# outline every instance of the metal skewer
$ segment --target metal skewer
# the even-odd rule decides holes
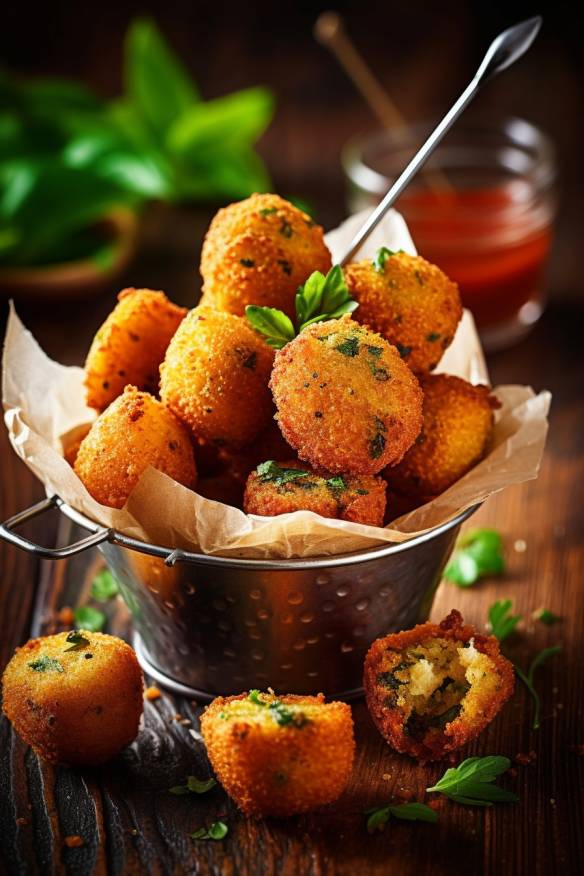
[[[379,204],[353,239],[340,263],[342,267],[351,260],[371,233],[427,160],[444,136],[475,96],[481,86],[495,75],[510,66],[528,50],[542,25],[542,16],[535,16],[504,31],[492,42],[472,80],[397,179]]]

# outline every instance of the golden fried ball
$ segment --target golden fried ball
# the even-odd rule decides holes
[[[384,474],[393,492],[419,499],[427,498],[442,492],[470,470],[486,453],[492,436],[493,426],[493,409],[500,405],[486,386],[475,386],[457,377],[440,374],[421,376],[420,381],[424,393],[422,430],[416,442],[398,465],[387,469]]]
[[[478,634],[472,626],[464,625],[460,612],[453,610],[440,624],[426,623],[404,632],[392,634],[375,641],[366,655],[364,681],[368,709],[380,733],[396,751],[413,756],[422,762],[440,759],[477,737],[496,715],[513,692],[514,684],[513,666],[500,652],[499,642],[495,637]]]
[[[297,452],[299,457],[317,467],[336,474],[375,474],[387,465],[397,463],[417,438],[422,422],[422,393],[415,377],[396,350],[380,336],[359,325],[347,316],[341,319],[313,324],[277,353],[270,383],[278,412],[277,419],[285,439]]]
[[[248,304],[271,306],[284,311],[291,317],[295,316],[294,300],[298,286],[304,283],[311,273],[318,270],[326,274],[331,266],[331,256],[324,242],[323,231],[307,214],[275,194],[254,194],[248,199],[232,204],[218,212],[211,224],[203,245],[201,265],[203,280],[204,303],[237,315],[243,315]]]
[[[311,511],[324,517],[340,519],[373,526],[383,526],[386,501],[386,485],[382,478],[373,476],[336,475],[332,476],[322,471],[316,471],[309,466],[294,460],[280,463],[271,460],[261,464],[248,477],[244,498],[244,512],[251,514],[271,516],[302,510]]]
[[[163,292],[130,288],[119,293],[117,304],[95,336],[85,362],[85,382],[88,406],[101,412],[121,393],[126,385],[132,384],[143,390],[156,393],[158,388],[158,369],[170,340],[186,314],[187,310],[172,303]]]
[[[171,341],[161,368],[160,398],[189,426],[196,436],[207,440],[240,446],[249,443],[267,426],[274,410],[268,386],[274,353],[258,333],[253,330],[246,319],[200,305],[189,313]]]
[[[347,704],[339,702],[324,703],[324,696],[280,696],[253,691],[248,695],[216,698],[206,709],[201,718],[201,728],[210,761],[219,781],[245,815],[264,816],[287,816],[307,811],[336,800],[346,788],[350,776],[355,748],[351,710]]]
[[[97,418],[86,437],[81,443],[75,460],[74,469],[90,494],[101,504],[121,509],[147,466],[152,466],[187,487],[194,488],[197,474],[190,437],[186,428],[164,404],[132,386],[127,386],[122,394]]]
[[[377,270],[372,260],[366,260],[348,265],[343,272],[351,295],[360,303],[355,315],[356,320],[376,331],[397,347],[407,364],[416,373],[430,371],[438,364],[444,351],[450,344],[462,315],[462,308],[458,288],[439,268],[420,257],[398,252],[387,257],[382,268]]]
[[[30,640],[15,652],[3,674],[3,709],[19,736],[44,759],[54,764],[95,765],[106,762],[135,739],[143,707],[142,696],[143,684],[142,675],[133,649],[119,638],[105,634],[80,630]]]

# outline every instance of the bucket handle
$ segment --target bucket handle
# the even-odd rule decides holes
[[[38,545],[12,531],[16,527],[53,508],[59,507],[61,500],[57,495],[43,500],[22,511],[0,524],[0,538],[38,557],[46,559],[63,559],[78,554],[89,548],[100,544],[112,538],[113,530],[105,528],[99,528],[95,533],[72,544],[59,548],[50,548]]]

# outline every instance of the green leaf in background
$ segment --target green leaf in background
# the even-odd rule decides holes
[[[287,315],[278,309],[253,305],[246,305],[246,316],[252,327],[265,336],[267,342],[272,348],[280,349],[295,337],[295,331],[292,322]]]
[[[203,827],[190,834],[190,837],[194,839],[220,841],[228,834],[228,826],[222,821],[215,822],[207,829]]]
[[[522,615],[515,615],[511,614],[512,602],[510,599],[496,601],[491,605],[488,611],[488,615],[489,627],[492,635],[496,637],[500,642],[504,641],[515,629],[517,625],[522,619]]]
[[[127,94],[137,110],[153,129],[163,136],[180,115],[199,99],[194,83],[186,70],[167,44],[153,21],[146,19],[138,19],[132,23],[126,38],[125,61],[125,79]]]
[[[482,577],[500,575],[504,570],[503,542],[500,535],[497,531],[488,529],[470,531],[459,541],[457,547],[444,573],[444,578],[461,587],[469,587]]]
[[[500,756],[471,757],[462,762],[458,767],[447,769],[443,777],[433,786],[426,789],[428,793],[439,792],[456,802],[467,805],[480,806],[490,806],[496,802],[517,802],[517,795],[493,784],[495,779],[510,768],[511,764],[508,758]]]
[[[372,833],[378,830],[383,830],[385,826],[392,816],[401,820],[414,821],[422,821],[435,824],[438,820],[438,814],[430,807],[422,803],[413,802],[393,805],[388,805],[371,809],[364,813],[369,816],[367,820],[367,832]]]
[[[104,628],[106,621],[106,615],[100,610],[90,606],[80,606],[75,609],[74,614],[74,620],[77,628],[91,632],[99,632]]]
[[[205,794],[218,784],[214,778],[209,778],[205,780],[201,780],[191,774],[187,778],[186,784],[174,786],[169,789],[169,792],[178,796],[192,794]]]
[[[538,609],[532,613],[533,619],[539,621],[547,626],[552,626],[559,622],[562,618],[549,610],[542,607],[543,608]]]
[[[113,574],[107,569],[102,569],[95,577],[92,582],[91,589],[91,598],[101,602],[106,602],[115,597],[119,592],[119,586]]]

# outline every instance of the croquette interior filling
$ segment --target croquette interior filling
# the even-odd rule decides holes
[[[491,697],[500,684],[499,675],[491,659],[476,649],[473,640],[464,643],[436,637],[411,646],[401,652],[389,651],[385,653],[377,680],[388,706],[402,710],[404,719],[404,732],[413,737],[422,737],[430,728],[442,729],[460,716],[471,717],[481,710],[481,704]]]
[[[301,707],[294,704],[284,703],[277,697],[267,694],[262,694],[258,691],[251,691],[246,699],[232,701],[219,715],[221,720],[241,720],[256,724],[266,724],[300,729],[312,721],[310,712],[314,718],[318,713],[317,707],[306,704]]]

